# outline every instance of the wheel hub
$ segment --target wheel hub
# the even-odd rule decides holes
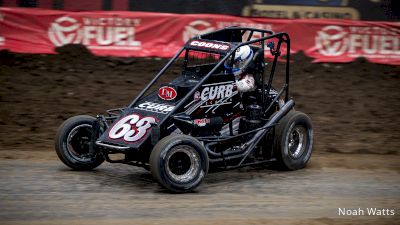
[[[200,169],[200,157],[193,147],[185,145],[181,145],[175,147],[170,151],[166,157],[165,169],[169,177],[176,182],[183,183],[191,181],[196,175]]]
[[[90,161],[89,150],[92,132],[92,126],[88,124],[83,124],[78,126],[74,127],[68,135],[67,142],[67,149],[70,154],[75,160],[82,161]]]
[[[288,142],[289,152],[290,157],[294,158],[295,159],[300,158],[303,153],[304,153],[307,143],[307,133],[306,129],[302,126],[297,126],[292,129],[290,133]]]

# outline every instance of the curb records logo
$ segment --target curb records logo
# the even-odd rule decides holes
[[[316,42],[316,46],[318,50],[322,55],[329,56],[338,56],[343,54],[346,50],[348,48],[349,40],[347,37],[348,32],[344,31],[340,26],[336,26],[332,25],[333,26],[327,26],[325,27],[321,30],[317,32],[318,34],[315,40]]]
[[[149,102],[145,101],[147,102],[141,103],[135,107],[135,109],[144,110],[144,111],[153,112],[157,113],[166,114],[173,110],[175,106],[166,104]]]
[[[82,44],[87,46],[92,49],[140,49],[141,42],[135,40],[135,28],[141,23],[140,19],[112,17],[93,18],[87,17],[79,18],[73,18],[69,16],[65,16],[55,19],[50,25],[48,32],[49,39],[56,46],[62,46],[68,44]]]
[[[209,22],[201,20],[195,20],[185,26],[185,29],[183,33],[183,38],[184,42],[186,42],[190,39],[198,35],[204,34],[215,30],[215,29]]]

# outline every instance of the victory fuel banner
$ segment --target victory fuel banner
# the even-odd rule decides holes
[[[83,44],[96,55],[147,57],[172,57],[191,37],[229,26],[237,26],[252,27],[271,30],[275,32],[285,32],[290,35],[292,54],[302,50],[308,56],[315,58],[314,62],[350,62],[359,57],[364,57],[372,62],[385,64],[400,65],[400,22],[373,22],[346,20],[301,20],[250,18],[210,14],[175,14],[140,12],[72,12],[38,9],[14,8],[0,8],[0,49],[7,49],[14,52],[27,53],[55,53],[54,48],[69,44]],[[270,51],[266,49],[266,55]]]

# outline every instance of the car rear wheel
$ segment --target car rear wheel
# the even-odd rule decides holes
[[[301,112],[292,110],[285,115],[278,123],[275,130],[275,136],[274,141],[275,151],[274,153],[277,159],[280,166],[284,169],[291,170],[295,170],[300,169],[305,167],[311,156],[313,145],[313,131],[311,119],[305,114]]]
[[[93,169],[97,167],[104,161],[104,159],[99,153],[94,156],[89,153],[93,130],[92,127],[93,122],[96,120],[94,117],[83,115],[68,118],[59,128],[56,135],[55,140],[55,149],[58,156],[63,163],[69,167],[75,170],[89,170]]]
[[[198,187],[204,178],[208,171],[209,166],[208,155],[203,145],[193,137],[186,135],[177,134],[168,136],[160,140],[154,147],[150,156],[150,169],[153,176],[163,187],[173,192],[187,192],[192,191],[197,187]]]

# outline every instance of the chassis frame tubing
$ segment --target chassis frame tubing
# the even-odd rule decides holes
[[[272,31],[253,28],[235,27],[228,27],[223,29],[197,36],[197,39],[204,40],[209,40],[202,37],[218,33],[219,32],[233,30],[241,30],[241,36],[247,31],[251,31],[247,41],[240,43],[231,49],[193,88],[178,103],[159,123],[163,125],[165,121],[179,109],[223,63],[230,57],[234,57],[236,50],[242,46],[260,42],[262,43],[262,48],[264,51],[265,46],[264,42],[274,38],[278,38],[278,43],[276,49],[270,49],[271,53],[274,57],[267,85],[265,82],[263,68],[261,76],[262,82],[262,105],[264,113],[268,111],[273,105],[276,100],[285,92],[285,103],[282,108],[265,123],[262,127],[247,133],[255,133],[255,135],[247,142],[242,145],[242,149],[235,154],[224,156],[223,151],[220,158],[215,158],[217,153],[211,154],[208,148],[207,149],[209,156],[215,156],[210,159],[210,162],[225,162],[225,170],[250,165],[261,164],[267,162],[274,161],[274,159],[258,161],[249,163],[245,163],[246,158],[252,153],[264,135],[273,129],[277,122],[291,110],[295,104],[293,100],[289,100],[289,73],[290,51],[290,39],[288,34],[284,32],[276,33]],[[264,94],[270,92],[278,59],[281,54],[282,41],[286,44],[287,49],[286,54],[285,79],[285,83],[269,106],[265,109],[266,100]],[[186,50],[186,55],[189,49],[185,45],[174,56],[146,86],[139,94],[127,107],[133,107],[143,96],[149,89],[165,72],[178,58],[182,52]],[[201,141],[217,143],[244,135],[244,134],[233,135],[229,136],[221,140],[205,140],[209,137],[194,137]],[[109,116],[102,119],[113,119],[118,113],[113,112],[122,110],[124,108],[108,110]],[[237,165],[229,166],[226,165],[226,160],[237,159],[243,158]],[[250,40],[254,32],[261,32],[262,36],[261,38]],[[133,165],[142,166],[146,166],[142,163],[133,163]],[[121,159],[121,163],[131,164],[131,163]],[[107,161],[111,160],[105,155]],[[162,133],[162,127],[158,127]]]
[[[252,28],[234,27],[229,27],[227,28],[201,35],[200,37],[208,35],[226,30],[234,30],[251,31],[262,32],[263,36],[266,32],[272,35],[240,43],[229,51],[216,65],[213,69],[204,76],[192,89],[186,96],[182,98],[178,104],[168,113],[160,123],[161,125],[184,104],[195,92],[228,58],[233,56],[237,49],[242,46],[252,44],[258,42],[264,43],[264,41],[274,38],[278,38],[278,42],[277,49],[272,52],[274,59],[267,87],[266,93],[269,93],[271,87],[274,74],[278,58],[280,55],[280,51],[281,43],[285,42],[287,46],[286,67],[286,71],[285,84],[283,88],[285,91],[285,102],[287,102],[289,98],[289,73],[290,51],[290,39],[288,34],[283,32],[274,34],[272,31]],[[186,47],[182,47],[178,52],[163,68],[139,94],[130,104],[128,107],[131,107],[136,104],[137,101],[143,97],[143,96],[154,83],[158,80],[180,55],[183,51],[188,49]],[[262,88],[263,90],[265,88],[263,83]],[[262,104],[265,105],[265,98]]]

